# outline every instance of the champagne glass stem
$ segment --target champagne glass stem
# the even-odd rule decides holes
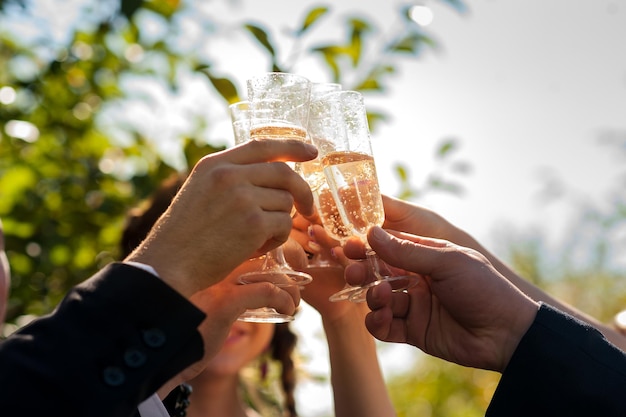
[[[387,281],[391,286],[393,291],[404,291],[412,287],[417,284],[417,277],[410,275],[395,275],[384,261],[382,261],[375,251],[366,244],[366,258],[373,273],[375,278],[375,280],[352,291],[349,295],[348,300],[354,302],[365,302],[367,291],[371,288]]]

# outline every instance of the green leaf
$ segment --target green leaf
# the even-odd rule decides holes
[[[463,188],[459,184],[449,181],[444,180],[439,175],[434,174],[430,176],[428,183],[429,186],[436,190],[448,192],[452,194],[461,195],[463,192]]]
[[[210,67],[205,65],[196,66],[195,70],[207,76],[211,83],[219,94],[230,104],[241,100],[237,89],[234,83],[230,79],[226,78],[213,76],[210,71]]]
[[[249,31],[255,38],[270,54],[274,58],[276,57],[275,50],[270,41],[269,42],[269,37],[266,31],[260,27],[252,24],[244,25],[245,29]]]
[[[150,10],[166,18],[170,18],[178,11],[181,4],[181,0],[148,0],[150,1],[145,1],[142,7],[148,10]],[[123,3],[128,0],[121,0]]]
[[[221,78],[213,77],[209,75],[209,79],[213,85],[220,94],[229,104],[239,101],[240,99],[238,92],[236,87],[232,81],[226,78]]]
[[[374,91],[381,91],[383,90],[382,86],[377,79],[373,78],[369,77],[371,78],[367,78],[354,88],[355,90],[360,91],[369,91],[367,90]]]
[[[320,53],[323,57],[329,68],[332,72],[334,82],[338,82],[340,75],[340,70],[338,62],[337,57],[343,54],[343,47],[335,46],[325,46],[323,47],[318,47],[311,49],[311,53]]]
[[[370,25],[366,22],[360,19],[351,19],[348,24],[352,27],[350,38],[350,43],[345,49],[347,54],[351,57],[353,66],[356,67],[360,61],[362,50],[363,40],[364,34],[371,30]]]
[[[408,174],[406,169],[405,166],[401,164],[397,164],[395,167],[396,174],[398,175],[399,179],[403,182],[408,181]]]
[[[289,71],[285,69],[278,65],[278,63],[274,60],[273,59],[272,66],[272,72],[287,72]]]
[[[386,121],[388,118],[385,113],[378,112],[372,111],[368,111],[367,113],[367,117],[370,131],[375,131],[380,123]]]
[[[144,0],[120,0],[121,6],[120,12],[124,16],[130,21],[131,21],[134,15],[138,9],[142,7]]]
[[[420,52],[423,45],[428,46],[432,48],[436,48],[437,46],[436,42],[432,38],[421,33],[414,33],[409,34],[393,43],[387,46],[387,50],[393,52],[403,52],[416,54]]]
[[[10,213],[11,209],[16,202],[23,198],[23,195],[27,190],[36,188],[37,176],[33,170],[26,166],[16,164],[16,165],[4,171],[0,179],[0,190],[2,190],[2,197],[0,200],[0,213],[6,214]]]
[[[215,152],[220,151],[225,149],[225,147],[215,147],[210,145],[204,144],[199,144],[192,139],[188,138],[184,140],[184,152],[189,169],[189,170],[202,158],[207,155]]]
[[[302,35],[306,31],[316,22],[323,16],[329,12],[329,7],[319,7],[313,9],[307,14],[301,28],[296,32],[296,35]]]
[[[451,139],[449,139],[442,143],[438,149],[437,148],[436,156],[441,159],[445,158],[448,154],[457,148],[457,144],[455,140]]]

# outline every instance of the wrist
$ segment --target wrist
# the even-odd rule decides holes
[[[353,330],[356,327],[361,327],[365,328],[364,324],[366,315],[370,311],[366,303],[354,303],[346,301],[344,303],[350,303],[349,307],[336,312],[333,314],[329,313],[321,314],[323,327],[327,333],[331,331],[340,331],[340,332]]]
[[[183,296],[188,298],[197,291],[188,278],[189,274],[185,273],[182,267],[184,263],[184,259],[177,260],[174,264],[168,261],[169,258],[164,256],[154,256],[147,251],[141,252],[137,251],[128,256],[123,262],[138,267],[142,267],[139,265],[144,265],[143,269],[152,270],[151,272]]]
[[[512,320],[501,349],[502,354],[500,364],[496,369],[501,373],[505,370],[523,338],[534,321],[540,308],[540,304],[525,296],[526,300],[516,311],[518,312],[514,320]]]

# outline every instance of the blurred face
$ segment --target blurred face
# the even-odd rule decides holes
[[[275,325],[270,323],[253,323],[236,321],[232,326],[228,335],[222,347],[215,357],[209,362],[202,376],[214,375],[232,375],[236,374],[245,366],[264,352],[269,346],[274,333]],[[236,280],[238,276],[245,272],[251,271],[260,267],[262,263],[257,259],[244,263],[234,270],[226,279],[231,279]]]
[[[236,321],[231,328],[228,336],[224,344],[218,353],[208,364],[203,374],[218,375],[231,375],[238,374],[239,371],[264,352],[269,346],[274,333],[274,324],[268,323],[253,323]]]

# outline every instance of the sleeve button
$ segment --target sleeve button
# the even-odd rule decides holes
[[[138,368],[145,364],[147,359],[145,353],[138,349],[130,348],[124,354],[124,361],[127,366],[131,368]]]
[[[112,386],[119,386],[123,384],[126,379],[124,372],[119,367],[111,366],[103,369],[103,375],[104,381],[107,385]]]
[[[158,348],[163,346],[166,341],[166,337],[163,331],[157,328],[151,328],[153,329],[144,330],[142,335],[145,343],[148,347],[153,348]]]

